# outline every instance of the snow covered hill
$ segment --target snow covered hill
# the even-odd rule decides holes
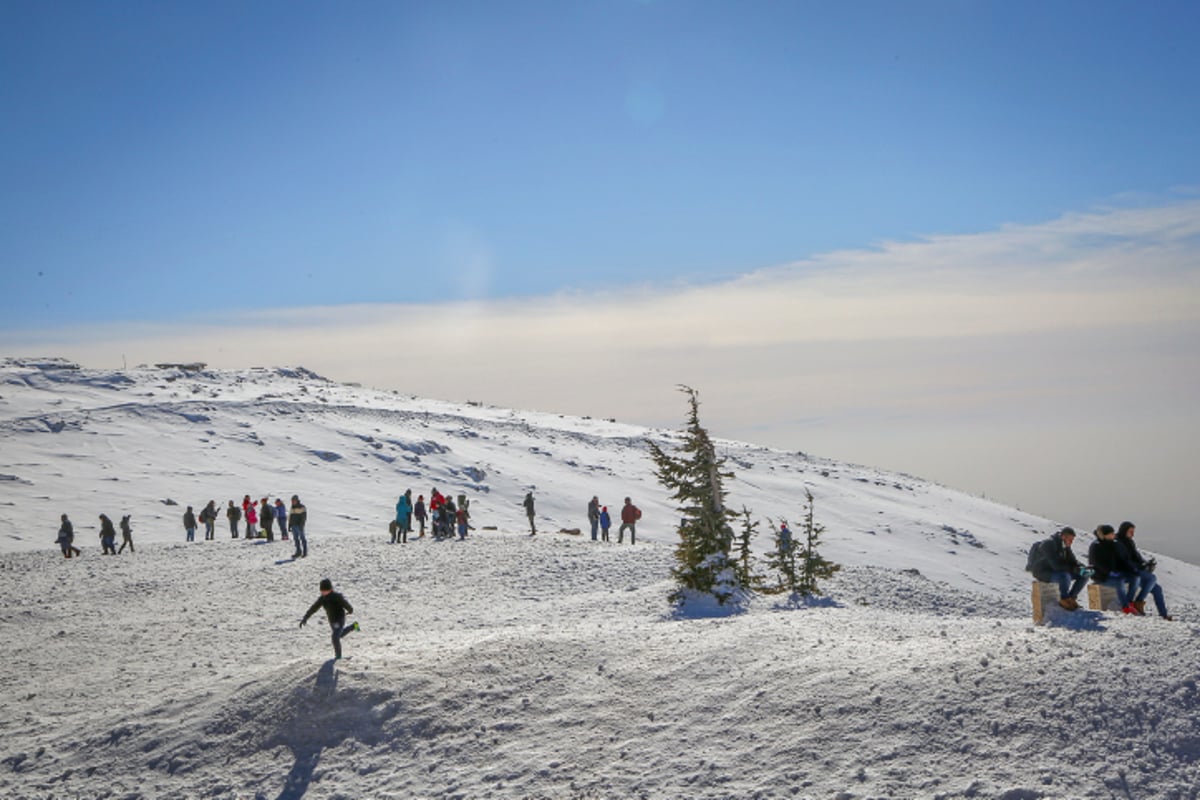
[[[332,383],[299,368],[214,372],[151,368],[92,372],[56,359],[0,362],[0,570],[6,585],[0,624],[10,660],[0,679],[0,797],[243,798],[903,798],[1196,798],[1200,784],[1200,578],[1192,565],[1160,557],[1160,572],[1178,622],[1059,611],[1045,628],[1030,625],[1024,550],[1057,524],[907,476],[733,442],[720,442],[736,474],[729,498],[763,516],[798,518],[804,487],[812,489],[826,534],[826,555],[846,565],[821,602],[792,606],[781,597],[760,597],[740,616],[681,620],[668,613],[673,511],[653,477],[643,441],[673,436],[620,423],[423,400]],[[222,524],[214,542],[183,543],[182,507],[295,493],[309,505],[311,556],[293,561],[288,544],[232,540]],[[434,488],[471,497],[476,531],[467,541],[387,543],[386,525],[399,492]],[[322,620],[296,627],[323,576],[347,594],[364,629],[346,639],[348,659],[334,663]],[[587,526],[583,508],[594,493],[614,511],[628,494],[645,510],[636,548],[552,532]],[[133,516],[137,554],[101,557],[93,526],[99,513]],[[61,512],[75,520],[84,557],[64,561],[52,544]],[[538,501],[540,536],[529,538],[520,500],[532,488]]]

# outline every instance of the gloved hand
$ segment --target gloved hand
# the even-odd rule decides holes
[[[307,619],[301,619],[298,625],[302,628],[306,625]]]

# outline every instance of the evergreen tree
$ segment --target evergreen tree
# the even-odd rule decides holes
[[[814,500],[810,490],[806,489],[806,508],[803,534],[805,542],[801,558],[799,579],[795,589],[805,595],[821,595],[817,580],[826,580],[839,570],[841,566],[822,558],[817,549],[825,526],[814,523]]]
[[[682,518],[678,528],[680,540],[675,551],[676,566],[671,570],[679,588],[671,596],[674,601],[683,601],[688,590],[710,594],[723,604],[735,596],[741,587],[735,565],[729,558],[734,536],[731,522],[737,515],[726,507],[723,481],[734,475],[724,470],[725,459],[719,457],[706,429],[701,426],[698,417],[698,394],[689,387],[680,385],[679,389],[688,395],[690,408],[678,457],[668,454],[654,442],[648,442],[659,480],[670,491]]]
[[[752,588],[761,583],[760,578],[754,574],[754,567],[752,549],[752,541],[760,522],[753,520],[750,510],[743,506],[742,513],[742,529],[737,538],[736,572],[740,583],[743,587]]]
[[[773,520],[768,520],[773,532],[774,549],[767,554],[766,561],[768,569],[780,576],[779,584],[775,591],[789,591],[795,593],[800,583],[800,566],[798,562],[799,548],[785,518],[776,526]]]

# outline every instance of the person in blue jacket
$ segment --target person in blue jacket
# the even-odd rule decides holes
[[[408,489],[399,499],[396,505],[396,534],[392,537],[392,542],[406,543],[408,533],[411,528],[411,522],[413,510],[411,495],[411,489]]]
[[[601,530],[601,540],[605,542],[610,542],[610,537],[609,532],[612,522],[611,518],[606,505],[600,510],[599,522]]]
[[[357,622],[346,626],[346,615],[354,612],[353,608],[341,593],[333,591],[331,579],[323,578],[319,585],[320,595],[304,615],[300,622],[300,627],[304,627],[310,617],[316,613],[318,609],[324,608],[332,631],[332,642],[336,659],[342,658],[341,639],[350,632],[361,630]]]

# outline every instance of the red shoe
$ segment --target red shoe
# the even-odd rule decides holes
[[[1124,614],[1131,615],[1138,615],[1139,613],[1132,603],[1125,606],[1122,610]]]

